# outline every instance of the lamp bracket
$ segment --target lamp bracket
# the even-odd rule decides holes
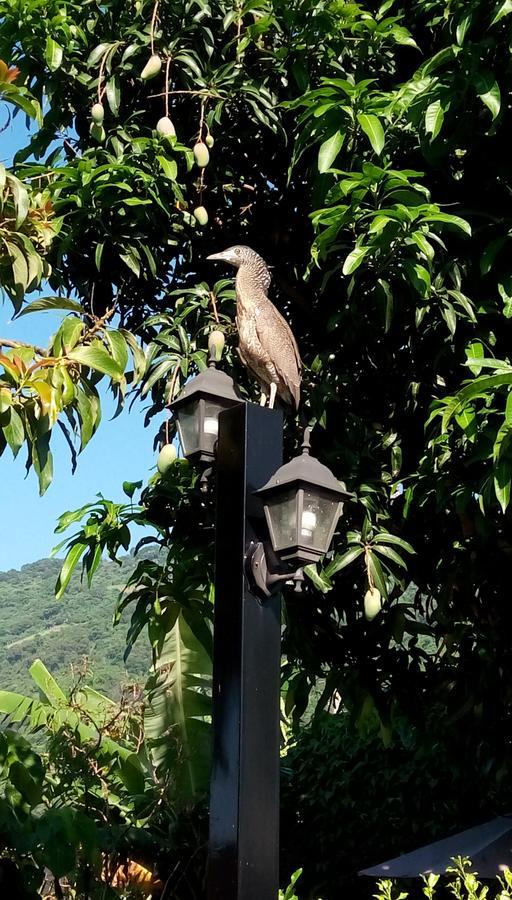
[[[301,592],[304,577],[302,566],[295,571],[287,570],[279,559],[268,542],[251,542],[246,555],[246,572],[251,588],[260,599],[264,600],[278,592],[284,583],[295,582],[295,592]]]
[[[202,493],[207,493],[209,488],[209,484],[213,474],[213,466],[207,466],[202,472],[199,481],[199,488]]]

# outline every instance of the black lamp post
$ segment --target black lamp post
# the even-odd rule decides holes
[[[231,378],[216,369],[211,356],[209,369],[187,384],[173,405],[184,454],[193,461],[211,464],[215,457],[217,493],[215,540],[215,584],[213,690],[213,754],[211,779],[208,878],[208,900],[277,900],[279,880],[279,808],[281,613],[279,585],[291,578],[300,583],[303,565],[317,561],[329,548],[344,501],[353,497],[328,469],[310,455],[307,428],[301,455],[282,467],[283,413],[242,401]]]

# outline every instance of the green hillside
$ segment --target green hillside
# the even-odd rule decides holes
[[[33,660],[38,656],[61,682],[68,685],[76,678],[77,672],[87,667],[87,682],[110,696],[119,697],[123,684],[144,680],[150,660],[149,646],[143,634],[139,639],[126,664],[123,659],[129,614],[114,629],[112,621],[117,595],[135,564],[132,556],[127,556],[121,566],[105,560],[95,576],[91,590],[81,583],[79,575],[74,576],[63,599],[57,602],[54,597],[54,586],[60,566],[59,560],[45,559],[24,566],[19,570],[0,572],[0,688],[33,693],[33,685],[27,670]]]

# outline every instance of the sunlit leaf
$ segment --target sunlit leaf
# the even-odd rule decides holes
[[[385,141],[385,134],[381,123],[377,116],[368,114],[361,113],[356,117],[362,129],[368,138],[372,147],[376,154],[380,155],[384,147]]]
[[[318,170],[321,174],[327,172],[331,167],[342,147],[344,139],[344,135],[341,131],[337,131],[321,144],[318,154]]]

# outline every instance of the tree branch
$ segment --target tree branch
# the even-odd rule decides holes
[[[27,347],[35,350],[38,355],[46,357],[49,355],[49,351],[47,349],[28,343],[20,341],[0,338],[0,347],[3,346],[15,349],[19,347]]]

